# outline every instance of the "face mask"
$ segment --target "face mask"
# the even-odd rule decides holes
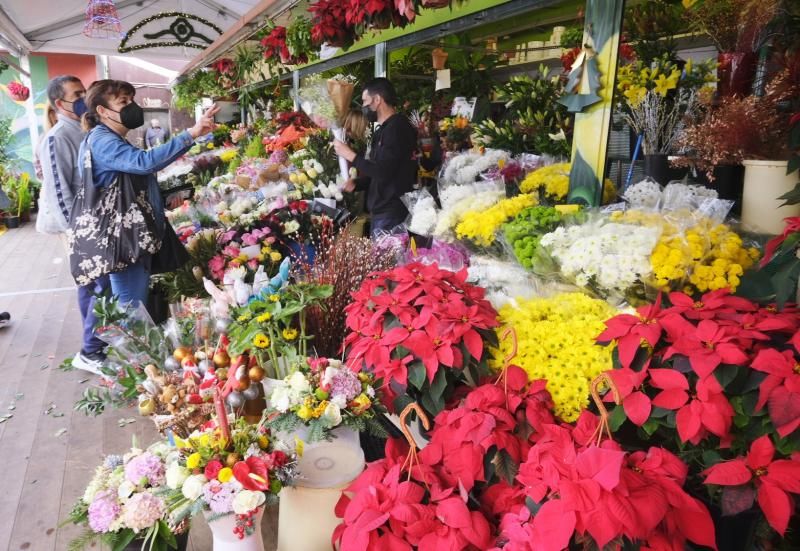
[[[77,117],[81,117],[87,110],[85,103],[84,98],[81,97],[73,102],[66,100],[62,100],[63,102],[72,104],[72,113],[76,115]]]
[[[109,108],[112,111],[120,114],[120,123],[128,129],[131,130],[141,127],[144,123],[144,113],[142,108],[136,103],[132,102],[125,106],[119,112]]]
[[[376,123],[378,119],[378,115],[376,111],[371,110],[369,106],[362,106],[362,112],[367,119],[371,123]]]

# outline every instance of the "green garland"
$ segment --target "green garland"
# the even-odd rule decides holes
[[[211,40],[204,36],[194,32],[191,26],[192,32],[182,41],[172,27],[180,18],[195,20],[215,30],[219,35],[223,35],[223,30],[212,22],[196,15],[180,12],[162,12],[144,19],[132,27],[125,35],[118,47],[119,53],[126,53],[143,49],[162,47],[190,47],[200,49],[204,49],[208,46],[189,42],[194,35],[211,44]],[[179,40],[173,41],[162,41],[128,46],[128,40],[141,28],[151,22],[161,19],[169,18],[171,17],[179,18],[169,27]],[[163,31],[156,35],[159,36],[167,31]],[[148,39],[148,34],[144,36]]]

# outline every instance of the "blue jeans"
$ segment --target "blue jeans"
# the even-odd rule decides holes
[[[96,318],[94,314],[94,309],[95,297],[103,294],[108,290],[110,285],[108,276],[103,276],[91,284],[84,286],[78,287],[78,297],[79,309],[83,324],[83,342],[81,352],[85,354],[90,355],[102,351],[106,344],[94,334],[94,327],[96,323]]]
[[[380,213],[378,214],[373,214],[370,221],[371,227],[371,234],[373,238],[378,237],[384,233],[388,233],[396,226],[404,222],[407,216],[405,213],[400,214],[396,213]]]
[[[149,262],[144,262],[140,259],[137,263],[119,272],[109,274],[109,277],[113,296],[118,299],[121,304],[132,303],[146,304],[148,295],[150,273],[148,268]]]

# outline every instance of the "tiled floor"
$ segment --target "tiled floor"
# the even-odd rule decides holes
[[[140,445],[146,445],[158,438],[153,425],[133,410],[107,412],[99,417],[88,417],[71,409],[86,387],[96,382],[98,378],[81,371],[64,372],[56,368],[64,358],[75,354],[80,345],[80,322],[75,291],[64,250],[58,237],[38,234],[32,222],[0,235],[0,311],[10,311],[12,324],[0,331],[0,415],[13,414],[0,426],[0,550],[63,551],[80,530],[71,525],[58,528],[91,477],[94,468],[105,454],[125,452],[135,435]],[[192,525],[189,551],[211,551],[210,530],[202,519]],[[274,508],[264,518],[263,532],[268,550],[275,549],[277,513]],[[117,422],[123,418],[135,418],[135,422],[120,429]]]

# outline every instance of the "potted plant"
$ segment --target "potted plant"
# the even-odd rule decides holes
[[[691,0],[682,2],[687,6],[685,14],[686,19],[692,29],[706,35],[719,51],[718,66],[719,92],[721,96],[742,96],[750,93],[757,62],[756,53],[764,43],[765,37],[763,32],[776,15],[780,2],[776,0],[722,0],[704,1]]]
[[[435,48],[432,52],[432,62],[434,70],[444,70],[447,60],[449,54],[445,50],[441,48]]]

